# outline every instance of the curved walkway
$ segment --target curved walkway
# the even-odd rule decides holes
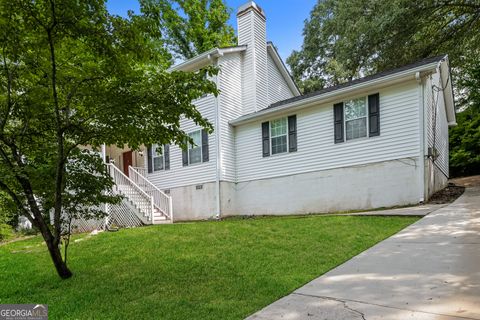
[[[435,211],[393,236],[378,244],[253,315],[248,320],[272,320],[277,319],[290,320],[307,319],[311,320],[324,319],[423,319],[480,319],[480,187],[467,188],[464,194],[453,203]]]

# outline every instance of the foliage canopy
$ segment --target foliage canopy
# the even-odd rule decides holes
[[[107,194],[113,183],[98,155],[83,148],[86,144],[96,149],[103,143],[134,148],[155,143],[163,144],[174,143],[184,146],[187,135],[180,127],[180,117],[188,118],[210,131],[213,127],[195,108],[192,101],[206,94],[218,94],[213,81],[206,80],[205,74],[213,75],[216,71],[208,68],[197,73],[167,72],[171,60],[155,21],[146,15],[130,15],[129,20],[107,13],[104,0],[44,0],[38,1],[16,0],[0,0],[0,188],[17,208],[17,213],[26,216],[42,233],[59,275],[64,279],[72,275],[58,249],[64,232],[62,227],[66,215],[98,216],[103,213],[96,208],[99,204],[117,202],[118,198]],[[53,215],[53,225],[50,226],[49,214]]]

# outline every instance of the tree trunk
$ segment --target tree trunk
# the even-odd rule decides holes
[[[72,276],[72,272],[68,269],[66,262],[63,261],[59,247],[55,244],[52,237],[48,235],[47,236],[43,235],[49,251],[51,257],[55,267],[58,274],[62,279],[66,279],[71,277]]]

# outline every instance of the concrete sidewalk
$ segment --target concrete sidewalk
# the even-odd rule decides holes
[[[247,319],[290,319],[399,319],[480,319],[480,187],[468,188],[463,195],[452,204],[435,211],[388,239],[378,244],[253,315]]]
[[[423,205],[420,205],[408,207],[391,209],[379,210],[369,211],[365,211],[350,213],[338,213],[330,214],[337,216],[341,215],[356,216],[424,216],[429,214],[443,207],[447,206],[447,204],[427,204]],[[329,213],[324,215],[330,215]]]

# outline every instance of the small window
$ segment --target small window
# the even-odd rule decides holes
[[[189,134],[189,137],[193,140],[194,144],[190,144],[188,148],[188,160],[189,164],[201,163],[202,161],[202,139],[201,130],[199,130]]]
[[[345,126],[346,140],[351,140],[360,138],[367,137],[367,108],[366,97],[362,97],[362,98],[350,100],[345,102]]]
[[[270,122],[270,129],[271,145],[272,155],[280,153],[287,152],[288,141],[287,126],[287,118],[282,118],[280,119],[274,120]]]
[[[159,149],[159,145],[155,144],[156,145],[152,145],[152,153],[153,171],[160,171],[165,169],[165,158],[162,151],[164,150],[159,150]],[[160,148],[160,149],[164,149],[162,148]]]

